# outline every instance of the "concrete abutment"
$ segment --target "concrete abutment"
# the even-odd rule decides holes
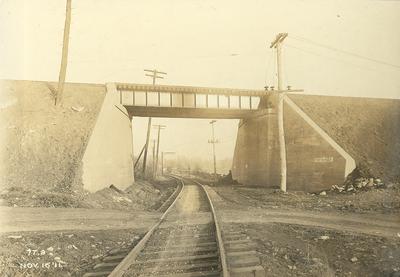
[[[115,83],[108,83],[106,86],[106,95],[83,157],[83,170],[82,181],[85,189],[91,191],[95,191],[113,184],[119,188],[124,189],[133,184],[134,180],[133,163],[133,149],[132,126],[131,118],[124,107],[119,102],[119,95],[116,90]]]
[[[355,167],[355,160],[345,151],[292,101],[286,96],[284,104],[284,122],[287,158],[287,190],[320,191],[329,188],[333,185],[342,183]],[[232,175],[233,179],[244,185],[273,187],[279,189],[280,177],[280,164],[277,115],[275,107],[277,99],[273,97],[269,97],[269,107],[264,107],[263,112],[252,118],[242,120],[239,125],[237,139],[232,168]]]

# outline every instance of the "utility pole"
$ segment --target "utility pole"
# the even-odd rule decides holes
[[[152,149],[152,169],[153,175],[154,177],[155,167],[155,146],[156,140],[154,139],[151,141],[153,142]]]
[[[161,129],[165,129],[166,126],[164,125],[154,125],[152,126],[158,129],[158,131],[157,146],[156,153],[156,157],[155,166],[154,177],[156,177],[157,176],[158,164],[159,151],[160,139],[160,133]]]
[[[66,14],[64,30],[63,43],[62,52],[62,56],[60,69],[58,86],[57,91],[55,97],[55,105],[56,105],[61,102],[62,95],[63,93],[67,67],[68,59],[69,38],[71,19],[71,7],[72,3],[70,2],[73,0],[67,0],[66,7]]]
[[[218,140],[215,140],[214,133],[214,123],[218,122],[215,120],[213,120],[209,122],[212,126],[212,139],[207,142],[210,143],[211,143],[213,147],[213,159],[214,173],[214,177],[215,179],[217,175],[216,170],[216,157],[215,148],[215,144],[218,143]]]
[[[161,175],[164,175],[164,155],[171,154],[175,154],[175,152],[163,151],[162,150],[161,157]]]
[[[140,159],[142,154],[143,154],[145,147],[145,145],[144,145],[137,159],[136,160],[135,164],[134,165],[134,169],[135,169]]]
[[[151,124],[152,119],[150,116],[148,119],[147,133],[146,140],[146,145],[144,154],[143,165],[143,173],[144,179],[146,176],[146,166],[148,149],[150,136]],[[162,74],[166,75],[167,73],[159,71],[155,70],[157,69],[152,70],[144,69],[145,72],[150,72],[153,74],[145,74],[145,76],[153,77],[152,78],[152,84],[155,85],[157,77],[159,79],[163,79],[164,77],[158,75],[158,74]]]
[[[167,75],[167,73],[161,71],[155,70],[157,69],[152,70],[144,69],[145,72],[149,72],[153,74],[145,74],[145,76],[151,77],[153,82],[153,85],[155,85],[156,81],[156,79],[164,79],[164,77],[162,76],[157,75],[160,74]]]
[[[287,33],[281,33],[276,36],[275,40],[271,43],[270,48],[275,48],[277,51],[277,60],[278,82],[278,91],[279,95],[278,102],[278,132],[280,149],[281,171],[281,178],[280,187],[282,191],[286,192],[287,170],[286,153],[286,149],[284,129],[283,108],[283,102],[285,95],[282,91],[282,70],[281,59],[282,43],[288,35]]]

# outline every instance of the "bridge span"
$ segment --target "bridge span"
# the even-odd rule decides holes
[[[219,88],[167,85],[157,85],[139,84],[117,83],[116,88],[119,95],[119,103],[125,107],[131,116],[154,117],[183,118],[237,119],[247,118],[253,116],[255,111],[263,109],[260,105],[261,99],[276,91],[255,90],[243,89]],[[295,92],[300,90],[292,90],[289,92]]]

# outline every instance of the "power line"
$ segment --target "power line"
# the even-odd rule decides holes
[[[290,38],[292,38],[296,40],[306,42],[321,47],[344,54],[345,54],[358,58],[367,60],[371,62],[373,62],[392,67],[398,69],[400,69],[400,65],[393,64],[388,62],[368,57],[354,53],[349,51],[336,48],[326,44],[319,43],[309,39],[291,35]]]
[[[151,125],[152,119],[150,116],[148,119],[147,133],[146,140],[146,145],[144,153],[143,166],[143,173],[145,179],[146,177],[146,163],[148,150],[149,144]],[[144,75],[151,77],[153,86],[155,85],[157,77],[159,79],[164,79],[164,77],[158,75],[160,74],[167,75],[167,73],[154,69],[152,70],[144,69],[145,72],[149,72],[152,74],[147,74],[147,73]],[[158,152],[158,145],[157,148],[157,155],[156,166],[156,170],[157,172]],[[158,134],[159,135],[160,133],[160,129],[159,127]]]
[[[170,146],[171,149],[181,148],[181,147],[189,145],[194,146],[192,145],[201,146],[207,147],[205,146],[208,145],[203,142],[199,142],[193,143],[192,141],[188,141],[190,142],[181,143]],[[231,142],[237,139],[237,135],[233,135],[235,136],[230,136],[225,138],[225,140],[221,141],[221,140],[217,143],[223,144]]]
[[[352,62],[345,61],[341,59],[336,58],[327,56],[307,49],[305,49],[291,45],[291,44],[286,43],[285,46],[290,48],[295,49],[302,52],[316,56],[322,57],[328,59],[330,59],[336,61],[362,69],[382,73],[382,72],[376,69],[365,67],[351,63]]]

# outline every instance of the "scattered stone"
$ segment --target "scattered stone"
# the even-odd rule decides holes
[[[336,191],[341,192],[345,189],[343,186],[333,185],[331,189],[332,191]]]
[[[11,235],[7,237],[13,239],[19,239],[23,237],[20,235]]]
[[[94,239],[96,237],[92,235],[89,237]]]
[[[322,235],[324,236],[320,236],[319,239],[324,240],[328,240],[330,237],[326,235]]]
[[[348,185],[347,191],[353,191],[354,189],[354,188],[351,184],[349,187]]]
[[[374,179],[372,178],[370,178],[367,184],[367,187],[373,187],[374,185]]]
[[[73,245],[69,245],[68,244],[67,249],[73,249],[78,250],[78,249],[75,245],[71,244]]]
[[[96,255],[91,257],[93,258],[91,259],[97,259],[101,257],[101,255]]]
[[[397,236],[400,237],[400,233],[397,233]]]
[[[327,192],[323,191],[318,195],[325,196],[327,194],[325,193]]]
[[[127,202],[132,203],[132,200],[126,197],[121,197],[113,196],[113,200],[117,202]]]
[[[353,257],[349,260],[352,262],[353,262],[353,263],[358,261],[358,258],[357,257]]]
[[[66,236],[69,238],[72,238],[74,235],[75,234],[71,234]]]
[[[71,106],[71,108],[73,111],[80,112],[84,110],[84,107],[82,106]]]
[[[55,249],[52,247],[48,247],[47,250],[51,252]]]

